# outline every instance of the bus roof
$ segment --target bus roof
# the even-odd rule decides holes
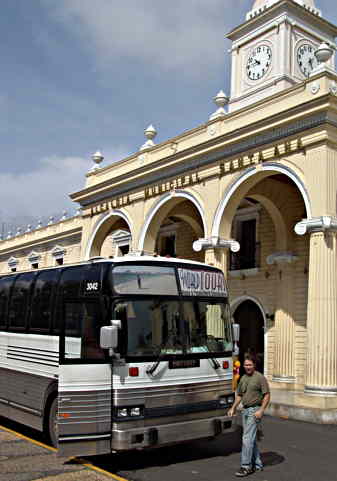
[[[58,266],[48,266],[37,269],[25,270],[13,272],[4,273],[0,273],[0,277],[4,277],[13,276],[24,273],[29,272],[37,272],[45,270],[56,269],[60,269],[75,266],[79,266],[92,263],[109,263],[113,264],[120,263],[131,263],[154,262],[162,263],[183,264],[194,265],[200,267],[212,269],[220,269],[218,268],[204,263],[191,260],[171,257],[167,257],[144,255],[143,256],[139,255],[128,254],[121,257],[109,258],[99,257],[99,256],[91,258],[87,260],[80,261],[76,263],[65,264]]]

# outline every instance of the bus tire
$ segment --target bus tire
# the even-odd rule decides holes
[[[58,435],[57,420],[58,404],[58,400],[57,396],[52,398],[50,403],[48,403],[49,407],[47,410],[47,413],[45,425],[45,431],[49,441],[53,447],[57,448],[58,444]]]

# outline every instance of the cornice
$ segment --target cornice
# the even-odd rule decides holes
[[[62,232],[51,234],[41,237],[35,239],[29,238],[24,242],[20,243],[15,242],[16,239],[23,241],[23,238],[12,238],[8,240],[2,241],[0,244],[0,256],[6,255],[8,253],[12,253],[23,250],[27,248],[34,248],[34,246],[38,246],[42,245],[47,244],[54,241],[58,241],[65,238],[67,239],[71,237],[81,235],[82,231],[82,225],[76,228]],[[46,232],[47,234],[47,227]]]
[[[337,37],[337,26],[322,17],[315,15],[304,7],[294,2],[290,2],[287,0],[280,0],[278,3],[268,8],[262,13],[244,22],[229,32],[225,37],[231,40],[235,40],[239,35],[243,35],[251,30],[255,24],[263,26],[268,20],[272,21],[275,16],[285,10],[296,14],[301,17],[308,16],[308,21],[313,22],[320,26],[321,29],[325,31],[329,31],[330,35]]]
[[[181,152],[174,157],[166,158],[137,170],[122,175],[116,178],[107,180],[71,195],[72,200],[79,202],[84,206],[112,197],[130,193],[135,190],[156,182],[162,181],[187,172],[194,172],[218,162],[247,152],[300,133],[320,126],[329,121],[327,113],[328,103],[325,103],[329,97],[327,94],[326,98],[318,97],[306,104],[311,115],[306,115],[302,105],[275,115],[271,118],[246,126],[235,132],[235,139],[232,132],[208,141],[209,142],[194,146],[186,151]],[[212,151],[207,153],[206,149],[214,147]],[[319,106],[320,110],[313,113]],[[294,121],[289,121],[292,117]]]

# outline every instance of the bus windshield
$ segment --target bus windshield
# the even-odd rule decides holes
[[[164,300],[160,298],[150,299],[124,299],[115,303],[113,315],[115,319],[121,319],[124,330],[126,356],[131,357],[149,357],[161,355],[204,354],[218,355],[232,350],[232,346],[230,312],[228,304],[214,299],[206,300]]]

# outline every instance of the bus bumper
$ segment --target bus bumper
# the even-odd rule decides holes
[[[234,432],[237,428],[237,416],[232,417],[224,416],[217,416],[211,418],[182,422],[150,426],[125,430],[114,429],[112,433],[112,451],[117,451],[155,447],[157,447],[168,444],[173,444],[205,438],[212,438],[227,433]]]

